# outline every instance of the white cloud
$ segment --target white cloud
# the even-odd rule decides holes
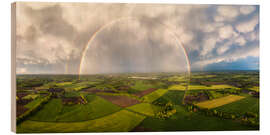
[[[237,43],[241,46],[245,45],[246,43],[246,41],[244,37],[242,36],[240,36],[235,39],[235,43]]]
[[[225,17],[227,19],[232,19],[238,16],[239,14],[239,9],[237,7],[233,6],[218,6],[217,11],[218,12],[220,16]]]
[[[240,12],[245,15],[247,15],[253,12],[254,10],[255,12],[255,7],[253,6],[241,6],[240,8]]]
[[[220,28],[219,29],[219,35],[221,39],[224,39],[231,38],[231,37],[236,35],[236,32],[234,31],[232,26],[228,25],[225,26]]]
[[[243,22],[242,22],[237,25],[236,26],[237,31],[244,33],[250,32],[254,30],[256,26],[259,22],[259,18],[258,16],[254,16],[251,20]]]
[[[212,51],[216,44],[217,40],[217,38],[213,36],[210,37],[204,41],[204,44],[203,49],[201,53],[201,55],[205,56],[206,55],[211,51]]]
[[[248,41],[258,41],[259,39],[259,32],[257,31],[251,31],[253,32],[246,33],[245,36]]]
[[[30,59],[34,58],[35,60],[28,61],[30,62],[24,64],[41,64],[38,62],[42,60],[39,59],[45,60],[52,64],[55,63],[59,62],[61,60],[69,60],[72,53],[79,55],[79,49],[74,46],[73,46],[66,41],[50,35],[42,35],[44,36],[38,38],[36,42],[33,43],[26,42],[26,44],[28,43],[28,46],[25,45],[24,42],[18,42],[17,45],[17,58],[25,58]],[[32,52],[30,53],[27,52]]]
[[[17,67],[16,70],[16,74],[23,74],[27,73],[27,69],[25,68],[21,68]]]
[[[217,53],[220,55],[224,53],[229,49],[230,45],[225,44],[225,45],[222,46],[217,49]]]

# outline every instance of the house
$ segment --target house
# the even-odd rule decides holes
[[[56,98],[60,97],[65,93],[64,89],[60,88],[49,88],[48,92],[51,92],[52,93],[52,97]]]
[[[187,104],[192,104],[194,102],[200,102],[204,101],[209,100],[209,98],[206,94],[202,93],[198,93],[198,95],[189,95],[185,96],[184,103]]]
[[[66,97],[62,98],[62,104],[68,105],[79,104],[86,104],[87,103],[86,100],[85,100],[80,96],[78,97]]]
[[[251,91],[247,94],[254,96],[252,97],[256,97],[259,98],[259,92]]]

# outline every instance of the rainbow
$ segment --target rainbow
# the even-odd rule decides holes
[[[117,19],[105,24],[105,25],[102,26],[95,32],[94,33],[90,38],[86,45],[85,46],[83,50],[80,62],[78,72],[79,78],[80,80],[80,76],[82,72],[83,62],[84,62],[86,53],[89,48],[89,47],[95,38],[98,34],[99,33],[104,29],[118,22],[129,19],[136,19],[138,18],[130,17],[125,17]],[[160,23],[158,24],[164,25],[167,30],[171,33],[174,38],[178,43],[177,44],[179,43],[179,45],[182,49],[184,53],[186,61],[187,68],[188,72],[188,76],[190,76],[190,62],[188,57],[187,52],[185,48],[179,39],[175,32],[174,32],[170,29],[168,28],[170,27],[164,24]]]

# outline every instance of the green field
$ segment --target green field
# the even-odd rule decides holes
[[[143,98],[142,96],[143,101],[146,102],[150,103],[154,101],[163,95],[169,90],[166,89],[159,89],[149,94],[144,96]]]
[[[240,123],[230,120],[222,119],[220,118],[212,117],[201,115],[197,113],[191,113],[186,111],[184,107],[178,106],[176,106],[177,112],[178,113],[174,114],[171,118],[165,120],[161,120],[156,118],[148,117],[139,125],[141,126],[150,129],[153,131],[206,131],[210,130],[211,131],[215,130],[213,131],[219,130],[217,131],[230,130],[253,130],[258,128],[256,127],[251,127],[239,124]]]
[[[56,121],[57,115],[61,112],[62,108],[63,107],[60,99],[53,99],[47,103],[43,108],[34,115],[28,119],[31,119],[29,120],[42,121]]]
[[[137,125],[144,119],[145,119],[145,116],[140,115],[126,110],[122,110],[120,111],[106,116],[98,119],[81,122],[71,122],[67,123],[57,122],[58,123],[52,122],[40,122],[28,120],[24,122],[17,127],[17,132],[20,133],[29,133],[50,132],[104,132],[108,131],[113,132],[125,132],[129,131],[135,127]]]
[[[136,81],[135,84],[130,87],[136,90],[142,91],[153,87],[153,85],[150,85],[152,84],[145,82],[147,81],[142,80]]]
[[[46,104],[42,110],[36,113],[36,114],[29,118],[30,120],[41,121],[50,121],[65,122],[80,121],[84,121],[93,119],[101,117],[115,112],[120,110],[121,108],[97,96],[89,95],[90,96],[86,96],[89,103],[88,103],[84,105],[81,104],[77,105],[62,105],[61,100],[59,99],[53,99],[48,103]]]
[[[127,110],[130,110],[144,115],[151,116],[153,117],[159,110],[160,112],[160,107],[147,103],[139,103],[141,104],[137,104],[127,108]]]
[[[239,115],[243,114],[247,112],[251,112],[257,114],[259,113],[259,99],[252,97],[247,97],[243,99],[232,103],[228,104],[215,108],[217,110],[223,112],[232,113],[238,115]]]
[[[24,97],[22,98],[25,99],[35,99],[39,97],[39,94],[30,94]]]
[[[42,98],[42,97],[40,97],[36,99],[25,105],[24,107],[29,108],[31,108],[40,103],[38,102],[41,102]]]
[[[168,91],[168,92],[164,94],[164,95],[153,102],[153,104],[157,104],[157,105],[161,103],[162,104],[164,104],[170,102],[176,105],[180,105],[182,104],[182,100],[184,97],[184,92],[182,91]]]

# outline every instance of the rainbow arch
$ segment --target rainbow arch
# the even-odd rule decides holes
[[[118,22],[129,19],[133,19],[137,20],[137,18],[133,17],[124,17],[122,18],[116,19],[107,23],[102,26],[96,31],[94,33],[90,38],[86,45],[84,47],[80,61],[78,72],[79,78],[80,80],[80,76],[82,72],[83,62],[85,59],[85,57],[86,53],[90,46],[93,41],[98,34],[103,30]],[[176,33],[171,30],[168,25],[161,23],[157,22],[155,22],[160,24],[166,27],[164,28],[166,29],[172,34],[173,38],[177,41],[179,46],[181,47],[183,51],[185,56],[186,62],[188,73],[188,77],[190,77],[190,73],[191,71],[190,66],[190,62],[188,57],[187,52],[183,44],[178,37]]]

